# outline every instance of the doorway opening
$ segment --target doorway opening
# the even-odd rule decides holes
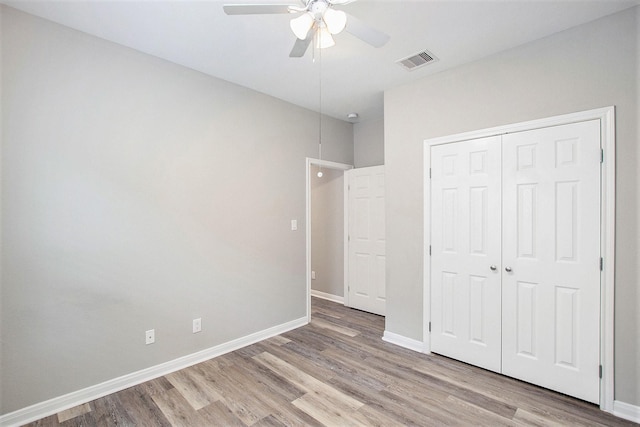
[[[352,165],[345,164],[311,158],[306,158],[306,284],[307,320],[311,322],[311,299],[312,293],[317,296],[341,302],[338,297],[341,292],[344,297],[345,280],[348,276],[347,249],[348,212],[347,193],[345,171],[352,169]],[[315,271],[316,265],[322,265],[322,270]],[[322,171],[322,177],[318,177],[318,171]],[[331,215],[319,215],[325,212]]]

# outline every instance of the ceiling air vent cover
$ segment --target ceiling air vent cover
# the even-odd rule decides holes
[[[396,62],[409,71],[411,71],[431,63],[437,61],[434,55],[425,50],[419,53],[398,61]]]

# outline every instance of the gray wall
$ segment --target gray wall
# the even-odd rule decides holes
[[[354,165],[356,168],[363,167],[384,165],[384,118],[379,118],[361,122],[354,124]]]
[[[318,167],[313,166],[311,170],[311,268],[316,274],[316,279],[311,281],[311,289],[339,297],[344,297],[344,171],[332,169],[322,168],[323,178],[317,178]]]
[[[423,139],[614,105],[616,106],[617,157],[617,202],[615,334],[615,399],[640,406],[640,337],[638,333],[640,321],[638,204],[639,200],[638,128],[639,74],[639,11],[635,8],[554,35],[509,51],[387,91],[385,95],[385,153],[387,193],[387,331],[422,341],[423,327]]]
[[[22,13],[2,6],[2,59],[1,232],[2,414],[182,356],[305,316],[305,159],[317,152],[317,113]],[[345,163],[353,163],[352,124],[325,117],[323,121],[324,158]],[[155,327],[157,343],[145,347],[143,331]],[[201,316],[203,332],[191,334],[191,321]],[[299,219],[298,231],[290,231],[290,219]]]

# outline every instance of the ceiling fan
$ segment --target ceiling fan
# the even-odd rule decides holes
[[[375,47],[381,47],[390,39],[389,35],[371,27],[365,23],[341,10],[337,10],[332,6],[342,6],[357,0],[300,0],[302,5],[270,4],[228,4],[223,6],[224,12],[229,15],[264,14],[281,14],[288,13],[300,15],[290,21],[291,29],[297,38],[290,53],[289,57],[302,57],[313,40],[316,40],[316,47],[321,48],[331,47],[335,44],[332,36],[344,30]]]

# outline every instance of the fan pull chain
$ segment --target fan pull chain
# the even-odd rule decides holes
[[[320,163],[322,162],[322,56],[321,49],[318,49],[318,54],[319,76],[319,136],[319,140],[318,144],[319,156]],[[319,171],[317,175],[320,179],[323,176],[321,163],[319,166]],[[316,32],[316,37],[318,37],[318,32]],[[315,46],[314,48],[314,54],[315,52]]]

